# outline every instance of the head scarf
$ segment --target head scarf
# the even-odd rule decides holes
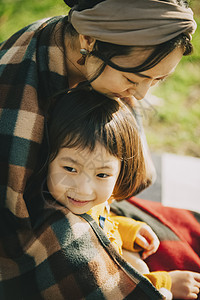
[[[197,27],[193,17],[192,9],[183,7],[174,3],[160,0],[106,0],[101,2],[89,9],[78,11],[74,8],[69,12],[69,20],[78,33],[91,36],[101,41],[121,45],[137,46],[156,45],[168,41],[184,32],[193,33]]]

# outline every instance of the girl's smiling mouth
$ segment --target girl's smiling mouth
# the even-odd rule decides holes
[[[72,198],[72,197],[67,196],[68,199],[73,205],[78,206],[83,206],[89,203],[91,200],[86,200],[84,201]]]

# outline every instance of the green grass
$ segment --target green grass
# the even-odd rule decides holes
[[[145,117],[145,128],[148,142],[152,151],[161,152],[166,151],[186,155],[190,155],[200,157],[200,29],[198,29],[193,37],[194,53],[190,56],[183,58],[173,75],[154,90],[154,94],[164,99],[163,104],[148,113],[148,118]],[[23,0],[0,0],[0,42],[4,40],[21,28],[39,19],[57,15],[66,14],[68,9],[62,0],[41,0],[37,1]],[[195,12],[195,17],[200,28],[200,0],[192,0],[191,5]]]
[[[156,112],[149,112],[149,120],[145,119],[145,128],[148,142],[152,151],[160,152],[164,151],[193,156],[200,157],[200,1],[196,0],[191,1],[191,5],[194,10],[198,27],[193,37],[192,43],[194,47],[193,54],[183,58],[177,67],[173,75],[155,89],[153,93],[164,100],[162,106],[155,107]]]
[[[14,33],[18,30],[31,23],[37,20],[52,16],[58,15],[67,14],[68,8],[65,3],[61,0],[39,0],[34,1],[26,0],[0,0],[0,42],[4,40]]]
[[[173,75],[155,89],[153,93],[164,100],[162,106],[155,107],[156,113],[152,111],[149,114],[149,119],[145,121],[145,128],[148,142],[152,151],[163,152],[163,151],[177,153],[183,155],[188,155],[200,157],[200,45],[200,33],[198,28],[193,39],[194,51],[192,55],[187,57],[183,57],[183,58],[177,67]],[[200,26],[200,22],[198,22],[198,26]]]

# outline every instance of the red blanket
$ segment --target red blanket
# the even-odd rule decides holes
[[[200,215],[196,213],[187,210],[168,207],[165,207],[160,203],[139,199],[133,197],[127,201],[152,217],[158,223],[155,230],[161,242],[158,251],[153,255],[149,257],[146,261],[151,271],[162,270],[168,271],[177,269],[182,270],[187,270],[200,272]],[[155,227],[153,223],[149,226]],[[160,228],[157,228],[160,224]]]
[[[119,215],[123,215],[129,217],[145,222],[151,226],[158,236],[160,240],[160,244],[159,248],[155,254],[146,259],[146,261],[151,271],[163,270],[168,271],[179,269],[180,270],[188,270],[196,272],[200,272],[200,214],[183,209],[165,207],[159,203],[132,197],[128,201],[114,202],[111,207],[112,210]]]

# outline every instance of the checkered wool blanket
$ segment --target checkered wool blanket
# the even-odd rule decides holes
[[[37,22],[21,30],[5,42],[0,45],[0,300],[13,300],[50,299],[54,300],[67,299],[132,299],[141,300],[150,299],[154,300],[162,298],[158,291],[154,288],[148,280],[141,276],[127,263],[118,255],[107,238],[91,217],[87,215],[77,216],[60,206],[43,197],[24,197],[34,194],[27,182],[36,167],[36,160],[43,162],[44,157],[40,157],[40,148],[43,138],[45,116],[52,103],[53,95],[68,87],[65,63],[66,55],[63,43],[66,18],[62,17],[57,17]]]

